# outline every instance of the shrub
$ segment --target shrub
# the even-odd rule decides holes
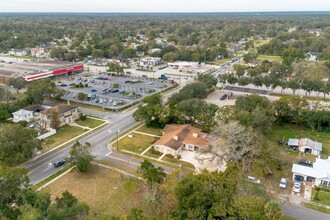
[[[174,158],[175,157],[171,154],[166,154],[166,157],[170,158]]]
[[[119,84],[117,83],[116,82],[113,86],[113,88],[119,88]]]
[[[178,155],[176,156],[179,161],[182,157],[181,155],[180,155]]]
[[[87,117],[84,113],[83,116],[82,114],[80,118],[83,122],[84,121],[88,118]]]
[[[159,155],[162,155],[162,153],[157,150],[153,147],[150,149],[150,152],[153,154]]]
[[[28,122],[26,121],[20,121],[20,125],[24,127],[26,127],[28,124]]]

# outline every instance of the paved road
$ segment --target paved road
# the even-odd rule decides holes
[[[97,131],[79,140],[82,143],[89,142],[92,146],[92,152],[96,157],[98,159],[104,159],[109,152],[107,148],[108,142],[116,136],[116,131],[120,129],[120,133],[125,131],[136,124],[138,123],[133,119],[132,114],[136,109],[129,110],[131,111],[120,113],[106,113],[109,124]],[[36,161],[30,161],[23,166],[28,169],[31,184],[35,184],[55,173],[62,168],[54,168],[53,166],[49,166],[49,164],[54,162],[69,155],[69,151],[72,145],[67,146],[58,151],[46,156],[43,158]]]
[[[297,206],[290,204],[285,203],[284,205],[283,203],[283,211],[284,215],[292,217],[298,220],[328,220],[330,219],[330,215],[328,214],[323,213],[310,209],[303,207]]]

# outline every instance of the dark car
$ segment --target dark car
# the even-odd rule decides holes
[[[54,168],[55,166],[56,168],[61,166],[65,164],[66,161],[63,159],[55,162],[54,162],[53,166],[54,164]]]
[[[225,94],[221,96],[220,99],[221,100],[225,100],[228,96],[229,95]]]
[[[114,89],[110,92],[112,93],[116,93],[119,92],[119,89]]]

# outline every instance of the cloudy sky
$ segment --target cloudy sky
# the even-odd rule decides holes
[[[272,11],[330,11],[330,0],[0,0],[0,12],[227,12]]]

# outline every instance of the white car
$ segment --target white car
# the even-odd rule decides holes
[[[103,102],[103,99],[100,99],[99,102],[101,104],[103,104],[104,100]]]
[[[299,182],[295,182],[293,186],[293,192],[298,193],[300,193],[301,189],[301,184]]]
[[[283,178],[281,178],[279,186],[281,189],[286,189],[287,183],[287,179]]]

